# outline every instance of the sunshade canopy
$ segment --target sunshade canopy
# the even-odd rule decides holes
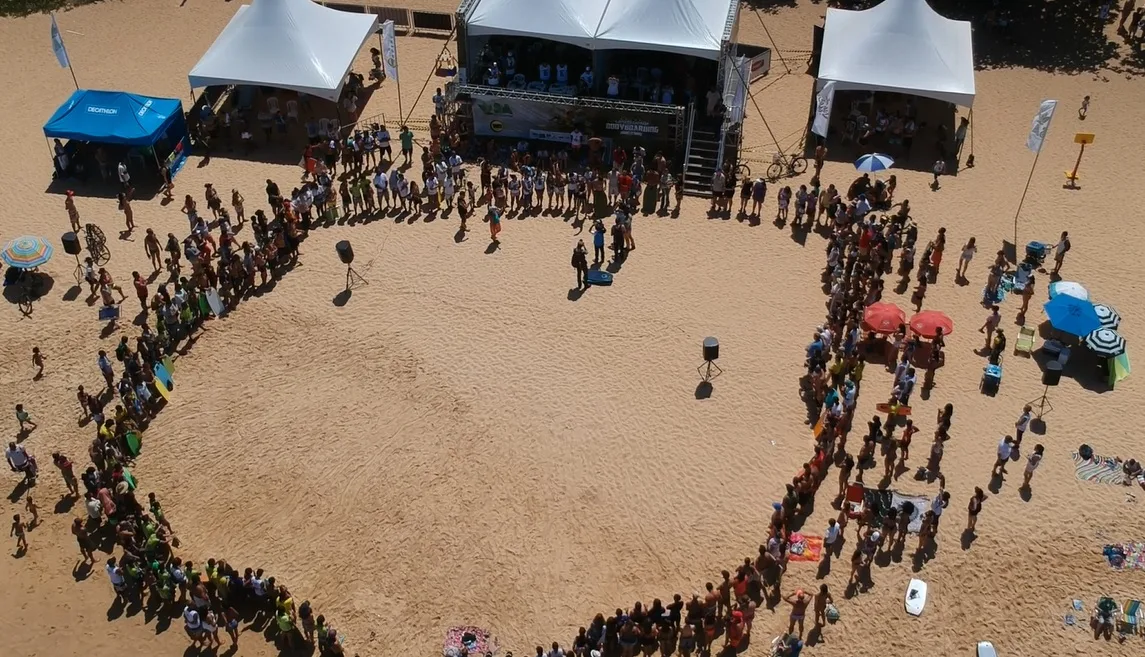
[[[99,143],[138,146],[148,146],[154,144],[175,121],[182,119],[182,105],[178,99],[155,98],[119,91],[76,90],[66,102],[57,109],[44,126],[44,135],[50,138],[74,139]]]
[[[947,101],[960,106],[972,107],[975,94],[974,67],[970,22],[948,19],[938,14],[923,0],[885,0],[876,6],[862,11],[827,9],[818,81],[820,89],[827,81],[835,81],[837,90],[855,89],[900,92]]]
[[[235,15],[188,75],[192,89],[215,85],[244,84],[266,86],[292,90],[337,102],[348,71],[362,46],[378,28],[378,18],[374,14],[344,12],[322,6],[308,0],[253,0],[253,4],[240,6]]]
[[[470,36],[507,35],[537,37],[590,49],[617,49],[650,50],[718,59],[728,21],[738,10],[738,0],[477,0],[465,22]]]

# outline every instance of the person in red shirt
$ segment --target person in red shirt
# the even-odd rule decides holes
[[[613,151],[612,155],[613,165],[615,169],[621,170],[623,169],[627,159],[627,154],[621,147],[617,146]]]
[[[621,199],[625,201],[628,197],[632,186],[633,179],[627,170],[623,170],[618,178],[618,183]]]
[[[148,311],[148,305],[147,305],[149,296],[147,282],[138,271],[132,272],[133,280],[133,284],[138,298],[141,304],[143,314],[146,315]]]

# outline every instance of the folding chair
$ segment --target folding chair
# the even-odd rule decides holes
[[[843,506],[849,518],[858,518],[862,516],[864,511],[865,501],[864,497],[865,491],[863,484],[854,483],[850,483],[846,490]]]
[[[278,98],[274,96],[271,96],[266,99],[266,103],[268,111],[273,115],[279,113],[279,102]]]
[[[329,119],[329,137],[332,139],[339,139],[340,124],[337,119]]]
[[[1014,353],[1021,353],[1030,356],[1035,346],[1036,338],[1036,333],[1034,329],[1023,325],[1019,331],[1019,335],[1015,344]]]
[[[1118,623],[1119,630],[1126,630],[1128,634],[1137,634],[1139,631],[1139,622],[1143,613],[1142,605],[1141,601],[1134,599],[1129,599],[1120,607],[1121,617]]]
[[[320,118],[318,124],[319,132],[322,137],[329,137],[330,133],[330,120],[327,118]]]
[[[293,119],[296,123],[299,119],[299,106],[297,101],[293,100],[286,101],[286,115],[288,119]]]

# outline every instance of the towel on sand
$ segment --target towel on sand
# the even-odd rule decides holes
[[[1113,458],[1094,454],[1092,458],[1087,460],[1074,451],[1072,455],[1075,463],[1075,474],[1079,480],[1114,485],[1124,484],[1124,475],[1120,462]]]
[[[818,562],[821,558],[823,547],[823,537],[805,535],[798,533],[793,533],[790,538],[791,539],[788,551],[789,561],[794,562]]]

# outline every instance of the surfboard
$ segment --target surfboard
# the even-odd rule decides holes
[[[204,292],[198,295],[199,316],[205,318],[212,312],[206,296]]]
[[[154,378],[154,384],[156,389],[164,400],[170,401],[170,391],[159,378]]]
[[[141,453],[142,439],[139,433],[134,431],[130,431],[125,434],[125,442],[131,456],[137,456]]]
[[[172,376],[163,363],[156,363],[153,368],[153,372],[155,376],[156,380],[160,381],[170,390],[174,388],[174,384]]]
[[[924,581],[917,579],[912,579],[907,588],[905,598],[905,607],[908,614],[915,616],[919,616],[922,612],[926,602],[927,592],[927,585]]]
[[[222,317],[225,313],[225,307],[221,301],[217,291],[214,289],[210,289],[205,294],[211,310],[217,317]]]
[[[977,657],[997,657],[997,653],[992,643],[985,641],[981,641],[977,643]]]
[[[172,376],[175,371],[175,367],[173,359],[169,355],[162,357],[161,362],[168,372]]]
[[[907,416],[911,415],[911,409],[909,406],[899,405],[897,409],[897,416]],[[876,410],[881,413],[890,413],[891,409],[891,405],[888,403],[880,403],[876,405]]]
[[[608,286],[612,284],[613,279],[613,275],[607,271],[597,270],[589,270],[586,275],[586,282],[591,285]]]
[[[113,321],[113,322],[119,318],[120,314],[119,308],[116,306],[104,306],[98,310],[98,317],[99,321]]]

